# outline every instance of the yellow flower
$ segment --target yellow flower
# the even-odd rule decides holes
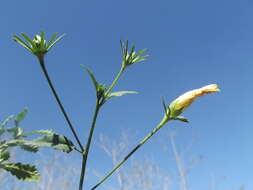
[[[170,117],[174,118],[175,117],[179,116],[184,110],[190,106],[195,99],[209,93],[219,92],[220,90],[217,85],[218,84],[211,84],[201,88],[192,90],[185,93],[180,96],[172,102],[169,106],[170,113]]]

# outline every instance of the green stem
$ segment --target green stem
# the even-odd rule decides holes
[[[81,154],[83,154],[83,151],[80,150],[75,147],[74,146],[74,150],[80,153]]]
[[[62,112],[67,122],[69,127],[75,138],[81,150],[83,151],[83,147],[79,139],[71,122],[65,110],[63,105],[62,104],[58,95],[52,83],[48,73],[46,67],[44,63],[44,57],[42,56],[38,56],[39,62],[42,70],[52,91],[53,94]]]
[[[119,79],[122,73],[123,73],[125,69],[126,68],[122,65],[120,70],[117,76],[116,77],[107,91],[106,94],[107,95],[111,92],[113,88]]]
[[[96,122],[96,121],[100,107],[99,102],[97,99],[95,110],[93,116],[93,118],[89,134],[88,140],[86,145],[84,154],[82,158],[83,158],[82,161],[82,166],[81,170],[79,186],[79,190],[82,190],[84,181],[85,174],[87,162],[89,151],[90,147],[93,134]]]
[[[159,130],[168,122],[168,120],[165,116],[164,118],[150,133],[136,146],[117,164],[102,180],[93,187],[92,188],[91,190],[95,190],[95,189],[106,181],[115,171],[129,159],[131,155],[137,151],[144,143],[148,140]]]

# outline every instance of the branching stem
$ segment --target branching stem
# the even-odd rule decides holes
[[[91,143],[92,138],[94,131],[96,123],[96,118],[97,120],[98,113],[100,109],[99,100],[97,100],[95,110],[93,116],[93,118],[90,130],[88,140],[85,148],[85,152],[82,158],[82,166],[81,170],[79,186],[79,190],[82,190],[83,188],[84,179],[86,168],[88,156]]]

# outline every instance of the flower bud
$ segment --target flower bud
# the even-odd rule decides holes
[[[211,84],[201,88],[189,91],[183,94],[176,99],[169,105],[170,115],[171,118],[175,118],[181,114],[184,110],[190,106],[195,99],[209,93],[219,92],[220,90],[216,84]]]
[[[41,42],[41,36],[39,35],[35,35],[34,40],[33,40],[36,44],[40,44]]]

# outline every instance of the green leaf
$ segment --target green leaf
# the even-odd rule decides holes
[[[22,121],[24,119],[28,111],[28,109],[26,108],[21,112],[19,113],[15,119],[15,125],[18,126],[21,120]]]
[[[88,68],[83,65],[80,65],[85,68],[85,69],[89,75],[91,79],[96,90],[97,93],[98,89],[99,84],[96,79],[93,73],[94,72],[91,72]]]
[[[8,123],[14,119],[14,115],[12,115],[8,117],[0,124],[0,136],[7,130],[5,128]]]
[[[34,135],[35,134],[40,134],[44,135],[44,136],[36,138],[35,140],[27,141],[23,139],[22,139],[18,141],[12,141],[7,144],[10,146],[19,146],[24,149],[28,151],[35,152],[37,152],[39,147],[51,147],[55,149],[61,150],[61,151],[69,153],[70,152],[74,149],[74,146],[72,142],[66,137],[62,135],[59,135],[54,132],[51,130],[36,130],[27,133],[23,133],[22,136]]]
[[[24,136],[37,134],[48,135],[53,135],[55,132],[51,130],[35,130],[30,132],[24,133],[23,134]]]
[[[0,129],[0,136],[3,135],[6,130],[4,129]]]
[[[113,92],[107,95],[108,99],[115,97],[119,97],[127,94],[137,94],[137,92],[133,91],[120,91],[116,92]]]
[[[0,125],[0,128],[5,128],[5,127],[8,123],[9,122],[13,120],[14,119],[14,115],[11,115],[5,119]]]
[[[7,131],[13,133],[13,137],[14,139],[18,139],[19,137],[23,136],[23,128],[21,128],[16,126],[8,129],[7,130]]]
[[[8,148],[18,146],[23,149],[30,152],[37,152],[39,147],[40,146],[36,146],[38,145],[30,143],[33,141],[30,141],[22,139],[16,139],[14,140],[10,140],[5,142],[0,145],[0,149],[3,149],[4,150]]]
[[[21,146],[19,147],[25,150],[26,151],[35,153],[36,152],[40,149],[39,148],[37,145],[34,145],[29,142],[26,143],[18,145]]]
[[[182,116],[178,116],[178,117],[172,119],[175,120],[179,120],[183,122],[187,122],[188,124],[189,120],[188,119]]]
[[[0,151],[0,163],[9,159],[10,155],[10,152],[6,151]]]
[[[9,172],[13,175],[16,176],[19,180],[30,181],[38,181],[40,180],[40,176],[35,166],[27,164],[17,163],[8,163],[6,164],[1,164],[0,167],[1,168]]]
[[[67,153],[71,152],[74,148],[74,146],[72,142],[66,137],[62,135],[60,135],[53,133],[55,134],[47,135],[43,136],[36,139],[30,142],[29,143],[29,144],[34,145],[40,147],[51,147],[55,149],[60,150]]]

